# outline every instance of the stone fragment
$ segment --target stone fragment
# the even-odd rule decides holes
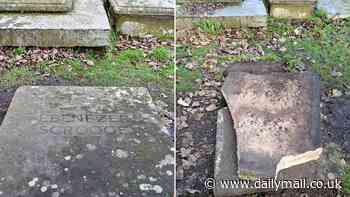
[[[75,47],[79,46],[84,47],[104,47],[109,45],[110,27],[107,15],[102,0],[74,0],[74,8],[71,12],[63,13],[0,13],[0,46],[27,46],[50,47]]]
[[[221,180],[228,180],[239,181],[238,162],[236,135],[233,126],[233,121],[230,114],[228,108],[223,108],[218,111],[217,129],[216,138],[215,164],[214,175],[216,182],[216,186],[214,192],[215,197],[228,197],[244,195],[255,193],[259,191],[265,191],[260,189],[253,189],[253,184],[251,189],[243,188],[226,188],[222,187]]]
[[[67,87],[63,86],[49,87],[26,86],[18,89],[15,95],[0,129],[0,177],[3,177],[2,186],[3,196],[8,197],[19,196],[36,197],[45,191],[50,197],[53,191],[64,191],[61,196],[108,196],[108,192],[122,193],[126,196],[172,196],[173,190],[173,177],[169,171],[173,171],[174,165],[173,150],[173,143],[170,137],[160,130],[163,126],[158,117],[158,113],[146,88],[87,87]],[[153,182],[136,179],[141,175],[148,177],[153,177]],[[51,186],[56,185],[55,190],[47,187],[48,180]],[[77,159],[76,155],[83,155]],[[146,189],[142,186],[147,185]]]
[[[270,15],[274,17],[281,18],[297,19],[301,19],[309,17],[313,15],[315,7],[316,7],[317,0],[269,0],[270,6]]]
[[[318,77],[310,73],[297,74],[283,73],[278,73],[262,74],[258,75],[241,72],[231,72],[225,80],[222,92],[228,104],[234,123],[237,138],[238,156],[239,160],[238,164],[240,177],[275,177],[276,167],[281,158],[288,155],[294,155],[317,149],[320,142],[319,126],[320,122],[319,111],[319,81]]]
[[[320,10],[325,11],[329,17],[347,18],[350,17],[350,1],[346,0],[318,0],[317,9]]]
[[[127,34],[133,36],[143,37],[149,35],[163,36],[164,35],[172,35],[174,32],[174,8],[175,0],[142,0],[138,1],[120,0],[111,0],[112,16],[113,14],[117,30],[117,31],[121,31],[123,34]]]
[[[0,0],[0,11],[10,11],[31,12],[67,12],[72,10],[73,8],[73,0]]]
[[[319,172],[321,165],[321,160],[323,151],[322,147],[317,149],[313,151],[310,151],[296,155],[290,155],[282,157],[278,164],[277,163],[276,174],[276,178],[283,180],[300,179],[307,178],[308,181],[315,180],[320,177],[319,176]]]

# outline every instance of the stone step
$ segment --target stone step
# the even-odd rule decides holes
[[[316,0],[269,0],[270,6],[270,15],[277,18],[299,19],[303,19],[312,16],[314,12],[314,10],[316,6]]]
[[[27,1],[19,0],[0,0],[0,11],[9,11],[30,12],[64,12],[71,11],[73,8],[73,0],[25,0]]]
[[[239,5],[226,5],[222,8],[218,8],[214,10],[195,13],[191,11],[193,9],[186,8],[186,5],[178,5],[177,14],[177,31],[184,31],[187,29],[193,28],[197,22],[202,21],[208,20],[222,22],[225,26],[230,27],[262,27],[267,25],[267,12],[264,4],[262,0],[245,0]]]
[[[346,0],[319,0],[318,3],[317,8],[320,10],[324,10],[327,14],[329,17],[333,17],[346,18],[350,17],[350,2]]]
[[[43,195],[50,196],[113,196],[121,194],[128,196],[151,196],[160,197],[173,195],[173,175],[174,161],[172,148],[173,143],[169,136],[162,131],[163,127],[158,117],[158,113],[146,88],[84,87],[70,87],[64,86],[48,87],[27,86],[18,88],[0,129],[0,174],[2,182],[1,192],[4,197],[18,196],[35,197]]]
[[[175,0],[142,0],[138,1],[120,0],[110,0],[111,8],[111,14],[113,17],[115,22],[116,30],[128,35],[135,36],[143,37],[149,35],[154,35],[159,36],[168,35],[172,36],[174,33],[174,8]]]
[[[109,45],[110,27],[107,15],[102,0],[74,0],[74,8],[72,11],[64,13],[0,13],[0,46],[27,46],[50,47],[103,47]]]

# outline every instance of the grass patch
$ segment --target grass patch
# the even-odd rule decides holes
[[[20,68],[16,67],[9,70],[4,73],[3,74],[0,79],[0,86],[4,88],[16,86],[21,85],[29,85],[33,83],[35,81],[39,79],[39,77],[32,71],[26,68]]]
[[[150,56],[152,57],[150,58],[158,62],[166,62],[170,60],[171,60],[171,53],[170,49],[162,47],[158,48],[157,48],[152,51]]]
[[[14,53],[16,56],[20,56],[25,54],[26,53],[26,49],[23,47],[19,47],[14,49]]]
[[[344,176],[343,177],[342,184],[343,190],[346,194],[350,194],[350,169],[349,167],[346,171]]]
[[[174,73],[174,69],[173,60],[170,49],[161,47],[155,49],[147,56],[143,49],[130,49],[119,52],[114,50],[110,50],[103,56],[98,57],[95,53],[88,56],[89,61],[94,62],[91,64],[87,64],[87,62],[77,58],[53,62],[51,61],[44,62],[39,65],[34,65],[27,68],[16,67],[4,73],[0,77],[0,83],[2,86],[9,87],[19,86],[24,84],[28,84],[40,79],[40,75],[34,73],[47,74],[63,79],[69,82],[74,82],[74,84],[101,86],[136,86],[147,87],[150,83],[159,86],[163,90],[172,92],[173,86],[173,81],[168,79],[173,77]],[[158,69],[156,69],[151,65],[147,64],[150,60],[160,62],[162,66]]]
[[[341,24],[314,16],[308,20],[309,25],[312,28],[308,31],[302,32],[302,37],[293,38],[286,36],[287,40],[284,44],[286,51],[280,54],[280,58],[285,62],[286,62],[290,71],[297,71],[302,69],[305,67],[310,69],[320,75],[323,85],[329,88],[344,88],[350,86],[350,38],[350,22],[348,21]],[[282,35],[280,36],[291,35],[296,29],[289,26],[282,29],[285,29],[281,32],[278,32]],[[274,27],[278,25],[271,25]]]
[[[176,71],[177,77],[177,82],[176,91],[179,92],[186,92],[193,91],[199,88],[199,84],[198,80],[201,80],[203,77],[199,69],[191,70],[188,69],[181,65],[177,65],[177,73]]]
[[[200,29],[200,30],[206,33],[214,35],[217,35],[223,32],[224,28],[224,24],[218,21],[210,20],[203,20],[205,21],[200,21],[194,24]]]

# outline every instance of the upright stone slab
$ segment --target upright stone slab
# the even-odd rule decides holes
[[[267,25],[267,16],[268,16],[263,0],[246,0],[239,4],[228,4],[223,7],[218,8],[214,10],[207,11],[201,12],[193,12],[193,9],[188,8],[186,4],[178,5],[177,10],[177,30],[181,35],[181,31],[185,31],[196,26],[194,25],[199,22],[208,20],[213,21],[217,21],[222,23],[228,27],[262,27]]]
[[[0,11],[17,11],[24,12],[28,11],[29,12],[64,12],[71,11],[73,7],[73,0],[0,0]]]
[[[274,17],[280,18],[299,19],[303,19],[313,15],[315,7],[316,7],[317,0],[269,0],[270,4],[270,15]]]
[[[329,17],[334,17],[345,18],[350,17],[350,1],[346,0],[318,0],[318,3],[317,8],[326,12]]]
[[[296,155],[314,150],[319,147],[320,139],[319,127],[320,121],[319,114],[319,78],[310,73],[296,74],[285,73],[255,74],[240,72],[231,72],[226,79],[222,90],[234,121],[234,125],[237,138],[238,160],[238,169],[240,178],[275,177],[276,171],[276,167],[282,157],[289,155]]]
[[[31,197],[45,196],[54,197],[62,196],[67,197],[108,196],[157,196],[161,197],[173,195],[173,166],[174,160],[172,151],[173,143],[167,135],[161,131],[162,126],[157,117],[157,112],[154,108],[150,96],[145,88],[83,87],[21,87],[16,93],[0,129],[0,188],[1,196],[8,197],[22,196]]]
[[[121,31],[122,33],[134,36],[138,36],[142,37],[150,34],[159,36],[168,35],[173,35],[174,31],[174,8],[175,0],[142,0],[138,1],[126,0],[111,0],[110,3],[111,3],[112,13],[114,15],[117,31]]]
[[[55,13],[0,13],[0,46],[27,46],[50,47],[103,47],[109,44],[110,27],[107,15],[102,0],[74,0],[74,8],[71,12]]]

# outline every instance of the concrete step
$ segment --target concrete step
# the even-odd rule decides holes
[[[22,0],[0,0],[0,11],[9,11],[30,12],[64,12],[71,11],[73,8],[73,0],[26,0],[25,2]]]
[[[299,19],[302,19],[307,18],[313,15],[316,5],[317,1],[315,0],[293,0],[289,1],[287,0],[269,0],[270,6],[270,15],[277,18]]]
[[[207,20],[217,21],[222,22],[225,26],[230,27],[262,27],[267,25],[267,17],[268,15],[264,4],[262,0],[244,0],[241,4],[237,5],[232,5],[228,4],[221,8],[218,8],[212,11],[206,11],[199,13],[195,13],[189,12],[185,5],[178,5],[177,10],[177,31],[185,30],[194,27],[196,22]]]
[[[103,47],[109,45],[110,27],[108,19],[102,0],[75,0],[73,10],[69,12],[59,13],[0,13],[0,46],[27,46],[50,47]]]
[[[164,36],[164,35],[173,36],[174,32],[174,8],[175,0],[143,0],[139,1],[117,0],[110,0],[111,9],[110,10],[114,20],[114,24],[117,31],[128,35],[142,37],[149,35]]]

